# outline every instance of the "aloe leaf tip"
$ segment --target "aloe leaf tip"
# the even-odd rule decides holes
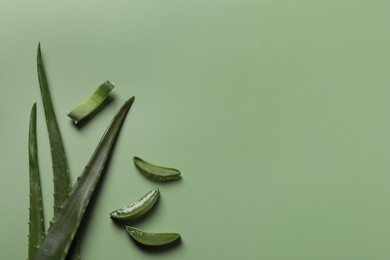
[[[41,183],[40,178],[38,160],[37,138],[36,125],[36,103],[33,103],[30,115],[29,130],[28,153],[29,151],[29,167],[30,189],[29,223],[28,221],[29,228],[28,243],[28,258],[30,259],[34,256],[37,251],[37,249],[41,244],[44,238],[44,219],[42,199]]]

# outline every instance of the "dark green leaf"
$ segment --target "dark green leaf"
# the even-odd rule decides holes
[[[29,220],[29,242],[28,259],[32,259],[41,244],[43,239],[45,235],[42,196],[41,186],[38,162],[37,144],[36,127],[36,103],[34,103],[31,110],[29,128],[29,143],[28,147],[29,155],[29,168],[30,190],[30,197]]]
[[[51,152],[53,173],[54,191],[54,217],[59,211],[61,206],[66,199],[71,188],[71,184],[69,170],[66,155],[60,131],[55,114],[50,94],[42,58],[41,48],[39,43],[37,54],[37,65],[39,82],[47,126],[49,137]]]
[[[101,176],[118,133],[128,111],[134,100],[134,96],[125,103],[114,117],[103,136],[81,175],[64,203],[62,208],[55,217],[52,224],[49,229],[42,244],[37,253],[34,260],[59,260],[64,259],[67,253],[82,219],[98,182]]]

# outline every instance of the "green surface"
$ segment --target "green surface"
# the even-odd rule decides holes
[[[31,105],[37,101],[38,150],[47,223],[51,219],[52,199],[52,175],[50,153],[36,70],[36,45],[41,42],[51,94],[64,141],[73,183],[84,167],[111,118],[127,97],[135,95],[136,100],[126,120],[98,196],[84,222],[81,240],[82,260],[129,259],[255,259],[278,260],[388,260],[390,256],[390,55],[390,2],[382,0],[362,1],[345,0],[215,1],[73,1],[18,1],[2,0],[0,4],[0,110],[1,188],[0,199],[2,214],[0,259],[23,259],[27,258],[28,206],[28,122]],[[183,178],[177,182],[159,184],[161,198],[155,210],[136,227],[144,230],[180,232],[182,236],[182,244],[165,252],[150,252],[138,247],[124,229],[115,224],[108,215],[116,205],[123,205],[156,185],[138,173],[132,161],[134,155],[180,168]],[[81,129],[77,129],[66,115],[80,99],[89,95],[95,86],[106,80],[115,82],[114,100]]]

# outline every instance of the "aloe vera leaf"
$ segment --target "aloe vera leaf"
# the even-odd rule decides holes
[[[38,77],[45,115],[49,137],[51,152],[53,173],[54,191],[54,217],[58,214],[61,206],[67,197],[71,188],[71,184],[68,164],[60,131],[55,114],[50,94],[43,62],[42,57],[40,44],[39,42],[37,53],[37,61]]]
[[[87,207],[100,178],[104,169],[112,148],[124,119],[134,100],[134,96],[125,102],[125,103],[114,117],[104,134],[93,154],[62,207],[53,221],[34,259],[37,260],[51,260],[53,259],[60,260],[64,259],[67,253]]]
[[[28,255],[28,259],[32,259],[42,242],[45,235],[44,220],[44,216],[42,198],[41,184],[39,171],[37,147],[36,117],[36,103],[34,103],[32,107],[30,115],[29,130],[29,141],[28,145],[29,159],[29,167],[30,189],[30,196],[29,219],[29,240]]]
[[[104,102],[113,88],[115,87],[113,83],[109,81],[106,81],[98,87],[92,95],[91,95],[80,104],[73,109],[73,110],[68,113],[68,117],[69,117],[77,124],[89,116],[94,112],[95,112],[100,105]]]
[[[39,42],[37,53],[37,61],[38,77],[45,115],[48,132],[51,151],[53,173],[54,193],[54,217],[57,214],[71,189],[71,183],[69,169],[61,135],[55,114],[50,94],[45,71],[40,44]],[[69,259],[80,259],[79,250],[71,250],[69,257]],[[79,249],[79,245],[74,245],[75,249]]]

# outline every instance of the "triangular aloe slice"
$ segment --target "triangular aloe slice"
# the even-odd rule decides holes
[[[61,260],[65,258],[71,244],[95,189],[101,176],[118,133],[128,111],[134,100],[134,96],[125,102],[125,103],[114,117],[107,129],[89,161],[86,166],[62,207],[54,219],[34,259],[37,260]]]
[[[28,146],[29,156],[29,168],[30,190],[30,197],[29,220],[29,240],[28,259],[32,259],[41,244],[45,234],[44,223],[44,218],[42,198],[41,184],[38,163],[37,143],[36,120],[36,103],[34,103],[32,107],[30,115],[29,132],[29,142]]]
[[[160,182],[164,182],[181,178],[181,172],[178,170],[173,168],[162,166],[156,165],[146,161],[134,155],[133,160],[133,161],[138,170],[145,176],[150,179],[154,181]]]
[[[144,195],[140,198],[129,205],[122,208],[114,211],[110,213],[111,218],[119,220],[125,220],[127,221],[136,219],[144,215],[151,210],[156,203],[159,198],[160,194],[160,190],[156,187]]]
[[[132,238],[138,242],[139,243],[148,246],[162,246],[170,244],[179,240],[181,236],[179,233],[152,233],[141,230],[134,227],[128,226],[125,227],[125,228]]]

